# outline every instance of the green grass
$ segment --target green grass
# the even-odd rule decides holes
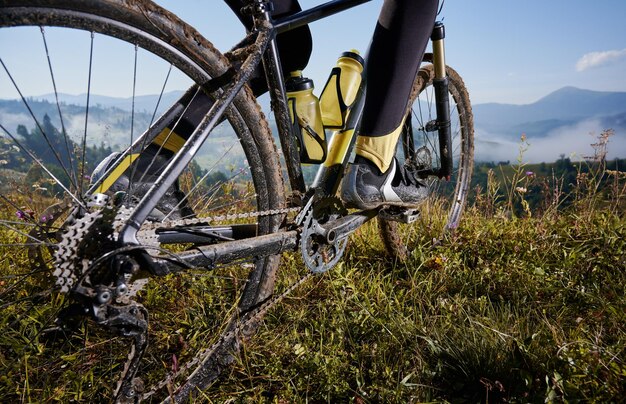
[[[262,398],[271,400],[344,402],[353,400],[369,402],[482,401],[542,402],[546,399],[577,401],[616,401],[626,393],[626,307],[625,290],[626,230],[624,219],[600,213],[584,220],[572,212],[550,221],[542,219],[511,220],[482,218],[470,212],[463,228],[439,246],[425,249],[403,266],[381,259],[382,247],[369,243],[370,237],[356,237],[343,264],[300,292],[307,298],[290,300],[268,317],[264,330],[247,346],[246,355],[232,373],[225,386],[214,389],[219,401],[240,392],[252,402]],[[430,239],[424,238],[416,241],[426,247]]]
[[[213,402],[504,402],[619,402],[626,396],[626,222],[623,178],[616,174],[616,189],[588,187],[572,196],[573,201],[567,208],[525,212],[517,216],[507,210],[507,201],[528,195],[480,195],[467,210],[460,229],[438,241],[439,230],[425,226],[423,232],[411,232],[412,253],[406,262],[395,262],[386,257],[374,225],[367,225],[354,234],[343,261],[330,272],[314,278],[269,313],[257,335],[245,344],[243,352],[229,372],[206,392],[206,401]],[[81,323],[76,332],[53,343],[39,340],[36,329],[52,313],[46,307],[22,317],[8,309],[0,311],[0,323],[4,330],[0,337],[0,402],[101,401],[110,399],[110,387],[124,352],[124,341]],[[207,343],[212,320],[210,312],[216,288],[233,288],[217,278],[199,276],[173,276],[143,292],[141,299],[151,312],[151,347],[145,361],[147,367],[159,375],[170,369],[173,355],[183,361],[193,348]],[[301,262],[296,253],[284,257],[280,285],[293,281]],[[3,274],[10,272],[9,264],[23,259],[0,250]]]

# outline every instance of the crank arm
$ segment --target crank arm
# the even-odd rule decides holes
[[[347,215],[333,221],[318,225],[321,229],[321,233],[325,238],[330,245],[338,240],[342,240],[346,238],[364,224],[373,218],[378,215],[378,209],[374,209],[372,210],[366,210]]]

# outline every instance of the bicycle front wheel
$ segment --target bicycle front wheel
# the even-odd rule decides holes
[[[72,283],[86,277],[77,266],[63,266],[67,260],[82,261],[86,266],[111,249],[115,225],[88,202],[85,192],[98,161],[130,149],[143,163],[130,166],[106,192],[112,197],[122,197],[124,206],[131,210],[157,177],[191,128],[186,115],[199,112],[188,109],[209,108],[215,96],[200,90],[200,86],[230,69],[229,61],[196,31],[169,12],[148,1],[104,0],[1,0],[0,5],[0,318],[3,330],[0,340],[0,355],[7,366],[0,388],[0,396],[9,401],[85,400],[110,402],[121,368],[114,363],[126,361],[128,343],[86,323],[72,297]],[[182,401],[210,383],[239,350],[237,337],[220,345],[217,337],[232,324],[232,319],[272,295],[278,258],[272,255],[207,271],[193,270],[146,285],[132,284],[134,298],[146,307],[151,315],[150,346],[142,365],[145,386],[187,367],[179,380],[162,383],[161,399],[177,392]],[[266,120],[248,88],[244,87],[187,170],[157,205],[149,220],[171,226],[190,215],[195,219],[271,211],[284,207],[284,189],[277,152]],[[260,235],[277,231],[283,216],[275,214],[239,216],[236,224],[251,227]],[[148,248],[174,258],[179,251],[194,247],[189,244],[162,245],[154,235],[140,240]],[[161,124],[159,141],[138,143],[136,138]],[[198,360],[196,354],[217,341],[216,358]],[[160,117],[170,113],[173,119],[164,123]]]
[[[442,230],[446,231],[458,228],[467,199],[473,167],[474,136],[473,117],[469,96],[463,81],[454,69],[447,67],[446,71],[449,81],[450,115],[452,138],[453,172],[449,180],[429,177],[422,180],[430,187],[430,197],[422,205],[420,209],[421,215],[434,216],[443,216]],[[400,162],[412,165],[412,169],[418,168],[436,172],[440,167],[440,157],[438,132],[432,129],[433,125],[427,125],[436,119],[435,98],[433,84],[435,76],[433,65],[427,65],[420,70],[414,83],[409,103],[409,107],[403,130],[396,154]],[[382,239],[390,256],[401,261],[408,257],[415,232],[419,231],[419,225],[401,227],[398,223],[378,218],[378,223]]]

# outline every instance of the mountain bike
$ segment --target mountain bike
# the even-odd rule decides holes
[[[363,106],[367,79],[365,72],[354,101],[344,109],[345,123],[330,132],[328,154],[311,183],[307,185],[285,91],[284,76],[277,55],[276,34],[328,17],[370,0],[334,0],[277,20],[271,18],[271,1],[251,0],[246,9],[254,21],[254,28],[236,47],[223,55],[193,28],[168,11],[148,1],[96,0],[1,0],[0,5],[0,35],[38,36],[41,49],[31,51],[43,77],[20,80],[21,68],[13,68],[10,52],[0,54],[3,77],[10,83],[33,128],[10,126],[20,116],[3,114],[0,122],[4,183],[0,188],[2,236],[0,301],[7,338],[14,336],[15,346],[2,345],[3,358],[16,358],[28,349],[48,350],[48,344],[61,344],[59,359],[39,374],[53,386],[96,365],[87,334],[115,352],[123,365],[106,367],[103,385],[111,382],[115,387],[102,391],[102,397],[126,403],[147,400],[184,401],[201,393],[236,358],[242,343],[257,330],[265,313],[309,278],[330,270],[343,256],[351,234],[376,217],[389,253],[406,260],[409,228],[420,211],[385,207],[363,211],[347,210],[335,195],[349,161]],[[468,95],[461,77],[444,63],[443,24],[437,23],[434,30],[433,53],[428,53],[414,84],[397,156],[430,186],[432,197],[424,204],[438,203],[448,212],[446,229],[457,227],[466,201],[473,164],[473,119]],[[160,298],[172,294],[191,316],[177,329],[202,335],[172,360],[170,335],[164,336],[159,324],[175,322]],[[130,93],[131,113],[124,116],[119,109],[105,110],[95,100],[97,77],[111,84],[110,74],[125,71]],[[84,66],[87,85],[81,121],[69,112],[74,107],[63,101],[61,72],[73,72],[77,65]],[[281,151],[277,150],[269,122],[246,84],[259,64],[264,65]],[[152,111],[139,111],[140,69],[145,66],[159,97]],[[115,138],[117,152],[93,170],[102,142],[124,124],[125,143]],[[280,254],[297,252],[303,268],[294,278],[285,277],[279,268]],[[41,93],[51,90],[50,102],[41,104],[21,90],[41,82]],[[185,81],[187,90],[168,106],[166,88],[177,79]],[[77,40],[72,54],[55,57],[55,41]],[[148,306],[154,306],[150,332],[157,334],[148,350]],[[35,110],[46,107],[53,112],[43,118]],[[103,125],[97,119],[108,112],[109,123]],[[199,296],[184,293],[199,285]],[[150,173],[150,167],[160,164],[157,174]],[[100,325],[89,332],[88,323]]]

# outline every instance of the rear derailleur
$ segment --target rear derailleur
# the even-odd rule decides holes
[[[133,401],[143,385],[135,376],[142,356],[147,346],[148,312],[142,305],[132,300],[141,286],[141,282],[133,282],[140,272],[140,266],[133,256],[132,252],[120,247],[117,241],[118,215],[119,207],[103,204],[85,213],[67,226],[60,237],[55,257],[53,274],[60,289],[71,297],[72,303],[60,312],[56,321],[58,330],[67,330],[79,323],[80,319],[87,317],[106,330],[122,337],[133,339],[133,345],[115,393],[117,401]]]

